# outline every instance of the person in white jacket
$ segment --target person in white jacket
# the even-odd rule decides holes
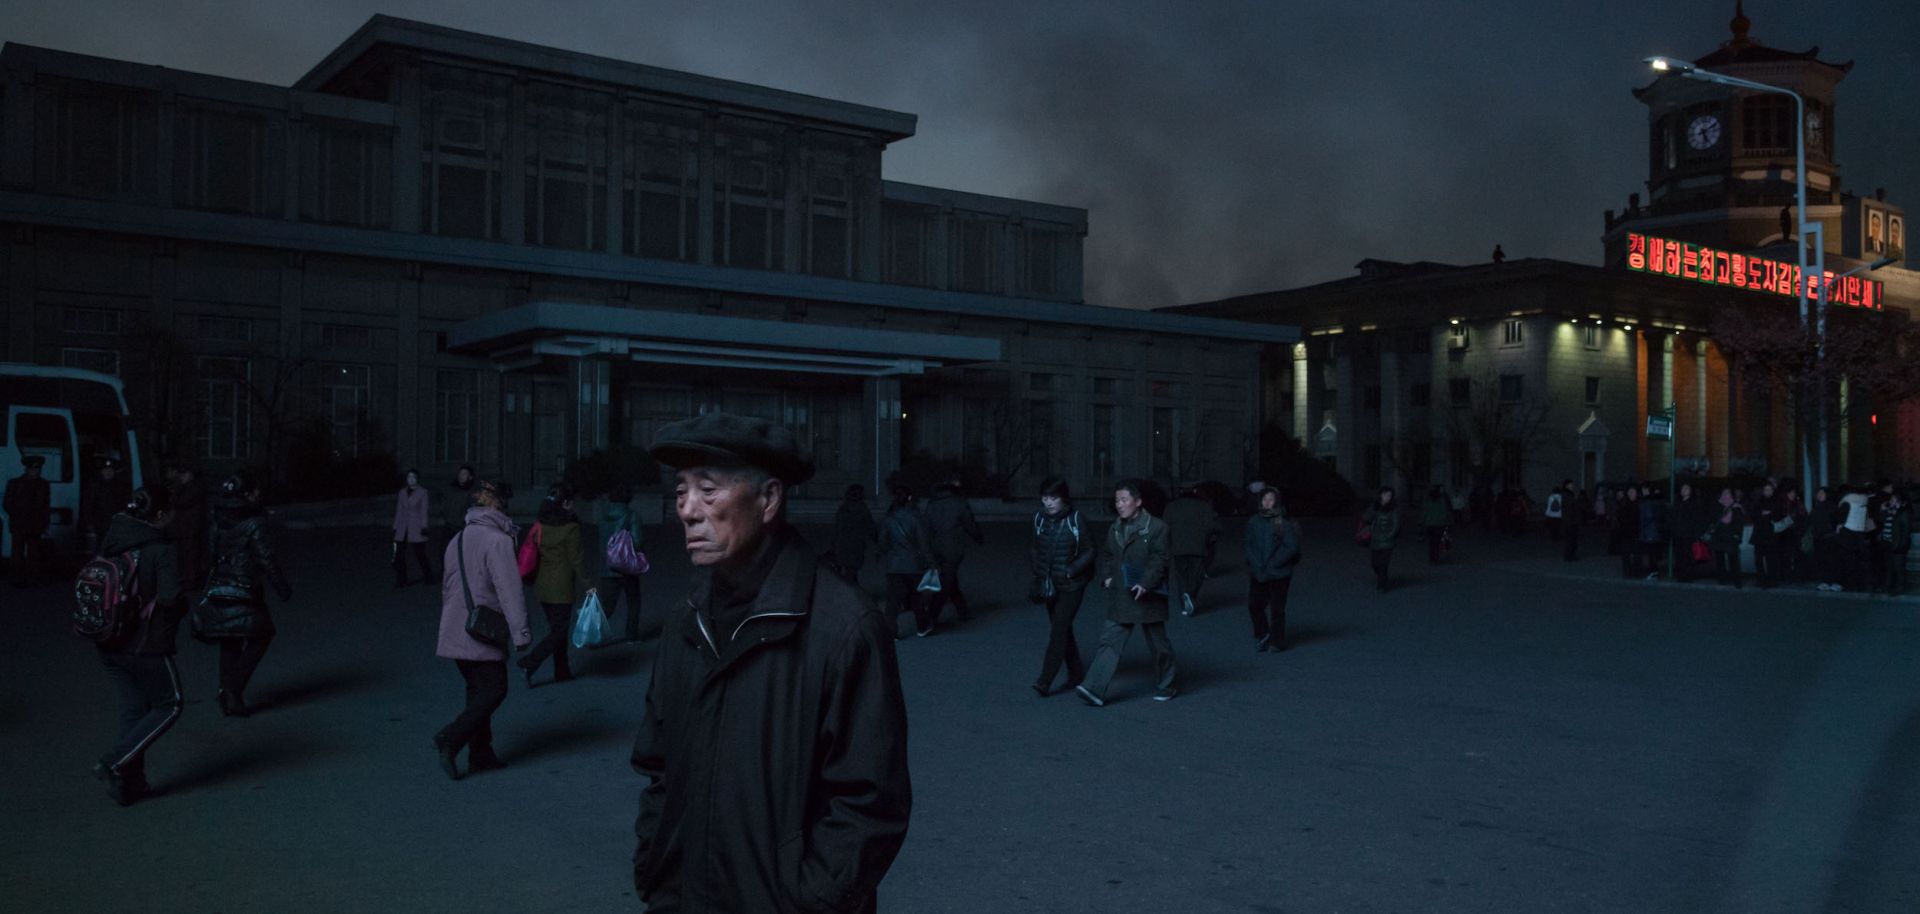
[[[1839,501],[1845,516],[1835,541],[1840,565],[1840,583],[1844,589],[1866,592],[1870,589],[1869,570],[1869,555],[1871,536],[1876,526],[1870,514],[1870,499],[1867,491],[1849,488]]]

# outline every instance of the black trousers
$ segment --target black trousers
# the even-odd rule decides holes
[[[410,551],[420,571],[420,576],[423,581],[430,582],[434,579],[428,557],[426,542],[415,542],[411,543],[394,541],[392,564],[395,575],[396,586],[405,586],[408,582],[406,567],[406,557]]]
[[[912,611],[917,631],[926,632],[932,629],[934,619],[927,609],[928,600],[920,596],[916,588],[923,575],[890,573],[886,576],[888,617],[896,622],[901,613]],[[943,574],[943,589],[947,582]]]
[[[1563,559],[1569,562],[1577,560],[1581,535],[1580,523],[1566,523],[1564,541]]]
[[[1646,574],[1654,574],[1659,572],[1664,564],[1667,550],[1667,544],[1663,542],[1642,542],[1641,546],[1643,557],[1643,566],[1640,570]]]
[[[1286,609],[1291,583],[1291,575],[1269,581],[1250,581],[1249,594],[1249,608],[1254,638],[1258,641],[1269,641],[1276,647],[1285,645],[1286,619]]]
[[[272,636],[265,637],[227,638],[219,639],[219,689],[236,697],[241,697],[273,640]]]
[[[1043,658],[1042,668],[1036,682],[1043,690],[1049,689],[1064,661],[1069,688],[1085,679],[1086,667],[1077,648],[1073,627],[1076,616],[1084,601],[1085,588],[1071,590],[1058,590],[1045,604],[1049,622],[1049,638]]]
[[[1446,526],[1425,526],[1425,531],[1429,564],[1438,564],[1445,558],[1443,549]]]
[[[1719,582],[1739,587],[1741,583],[1740,555],[1737,548],[1733,550],[1713,549],[1712,554],[1716,572]]]
[[[961,581],[958,572],[958,562],[939,559],[937,566],[941,582],[941,590],[933,593],[926,600],[928,625],[938,621],[945,606],[950,602],[955,607],[959,621],[967,621],[971,616],[968,602],[961,588]]]
[[[508,676],[505,660],[485,661],[455,660],[465,685],[465,708],[437,734],[438,741],[457,752],[462,748],[469,749],[469,761],[496,759],[492,743],[491,717],[504,701],[508,692]]]
[[[1392,555],[1392,549],[1370,549],[1370,563],[1376,579],[1377,589],[1384,591],[1388,588],[1389,578],[1389,568]]]
[[[1906,568],[1908,556],[1906,551],[1894,552],[1889,551],[1888,556],[1887,571],[1885,579],[1885,584],[1888,595],[1893,596],[1898,596],[1903,594],[1906,588],[1907,572]]]
[[[1184,594],[1194,602],[1197,611],[1202,588],[1206,575],[1207,559],[1205,555],[1176,555],[1172,557],[1173,575],[1173,583],[1178,589],[1178,593]]]
[[[142,656],[100,652],[100,661],[117,689],[119,699],[118,734],[112,750],[100,761],[129,780],[144,780],[144,756],[153,743],[178,721],[184,704],[177,667],[172,656]]]
[[[21,586],[37,583],[41,575],[45,540],[40,535],[22,536],[15,532],[13,537],[12,576],[14,584]]]
[[[553,603],[541,602],[541,606],[548,624],[546,635],[519,663],[525,670],[534,671],[550,656],[554,659],[554,675],[556,682],[572,678],[568,653],[570,632],[573,622],[573,607],[567,603]]]
[[[640,614],[642,605],[639,576],[620,574],[603,577],[599,589],[603,609],[610,619],[616,608],[616,602],[623,596],[628,609],[624,629],[624,638],[629,641],[639,641]]]

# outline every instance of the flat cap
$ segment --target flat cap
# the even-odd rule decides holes
[[[41,455],[26,455],[21,458],[22,466],[31,468],[44,466],[46,458]]]
[[[790,485],[799,485],[813,477],[815,469],[812,459],[788,427],[763,419],[723,413],[710,413],[669,424],[660,429],[649,451],[656,460],[677,470],[699,467],[757,467]]]

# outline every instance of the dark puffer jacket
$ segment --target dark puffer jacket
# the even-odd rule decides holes
[[[1055,515],[1036,513],[1034,520],[1034,534],[1030,543],[1029,556],[1031,574],[1034,579],[1051,578],[1056,589],[1064,591],[1082,590],[1092,576],[1096,550],[1091,542],[1091,536],[1078,512],[1068,508]]]
[[[99,645],[101,651],[107,653],[152,656],[168,656],[176,653],[177,631],[185,606],[179,571],[179,561],[175,546],[165,530],[122,513],[112,517],[100,549],[101,555],[111,557],[138,550],[134,575],[137,597],[143,605],[149,598],[154,601],[153,612],[145,619],[131,618],[119,638]]]
[[[209,579],[204,608],[196,615],[195,636],[204,638],[265,637],[274,634],[274,625],[268,609],[263,585],[270,585],[282,601],[290,600],[293,592],[275,556],[266,510],[258,505],[239,496],[223,496],[214,508],[214,565]]]

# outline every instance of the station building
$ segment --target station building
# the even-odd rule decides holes
[[[341,465],[375,452],[439,478],[466,462],[528,484],[545,483],[583,454],[624,443],[645,444],[660,424],[712,409],[761,416],[795,426],[821,463],[816,496],[853,482],[875,486],[913,453],[969,462],[1024,487],[1053,472],[1090,491],[1132,474],[1239,480],[1257,460],[1261,352],[1299,338],[1291,325],[1102,307],[1082,301],[1085,210],[883,180],[884,151],[915,134],[916,116],[377,15],[289,87],[9,43],[0,54],[0,350],[8,360],[98,369],[124,377],[150,453],[195,458],[209,469],[273,461],[315,436]]]

